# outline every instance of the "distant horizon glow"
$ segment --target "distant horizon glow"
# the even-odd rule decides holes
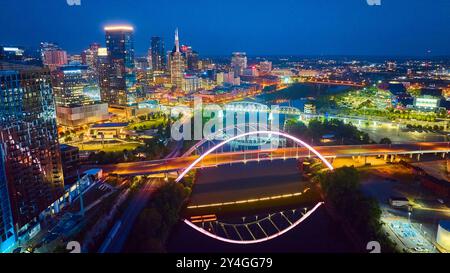
[[[244,1],[234,0],[220,2],[203,0],[193,2],[178,0],[135,0],[131,5],[129,1],[112,1],[108,0],[82,1],[81,6],[68,6],[65,1],[45,0],[3,0],[2,5],[3,14],[0,18],[0,24],[7,27],[0,28],[0,44],[5,45],[38,48],[41,41],[52,41],[58,43],[63,49],[72,54],[78,54],[96,42],[105,45],[105,26],[126,26],[134,31],[135,51],[137,55],[146,55],[150,46],[150,41],[153,36],[163,37],[167,51],[172,49],[174,42],[174,31],[178,26],[180,33],[180,43],[190,46],[202,56],[230,56],[232,52],[246,51],[249,56],[415,56],[419,57],[442,56],[450,56],[450,0],[436,0],[431,3],[420,0],[407,0],[385,1],[379,6],[368,5],[365,0],[342,1],[316,0],[248,0]]]

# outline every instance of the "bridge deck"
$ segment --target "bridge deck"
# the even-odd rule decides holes
[[[384,145],[380,144],[370,145],[353,145],[331,146],[318,146],[314,147],[320,154],[328,158],[335,157],[346,157],[361,156],[394,155],[428,154],[433,153],[450,153],[450,147],[449,142],[423,142],[419,143],[415,143]],[[281,148],[270,150],[260,150],[241,152],[229,152],[217,154],[213,153],[207,156],[198,164],[198,168],[208,167],[241,162],[269,160],[284,158],[303,158],[313,156],[306,148],[300,147],[294,147],[292,148]],[[107,173],[115,173],[119,175],[139,175],[163,173],[177,171],[185,168],[196,159],[198,159],[198,154],[186,157],[180,157],[161,160],[125,163],[99,166]]]

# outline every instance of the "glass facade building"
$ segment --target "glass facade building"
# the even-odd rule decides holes
[[[80,105],[85,103],[88,98],[84,94],[84,89],[90,85],[96,85],[97,83],[93,81],[88,72],[88,66],[84,65],[67,65],[60,68],[52,74],[52,83],[57,107],[58,106],[63,106]]]
[[[111,105],[120,105],[124,106],[136,104],[136,81],[134,57],[135,57],[134,49],[133,28],[129,26],[111,26],[105,27],[106,37],[106,45],[108,56],[108,62],[109,64],[108,71],[109,78],[108,87],[102,90],[102,101],[109,103]]]
[[[238,76],[243,75],[244,71],[247,67],[247,57],[245,52],[235,52],[232,54],[231,65],[232,71],[233,71],[235,76]]]
[[[185,70],[186,63],[185,65],[185,60],[181,51],[180,50],[180,44],[179,40],[178,29],[176,29],[175,34],[175,46],[170,56],[170,68],[171,82],[174,87],[181,89]]]
[[[16,230],[37,218],[40,213],[61,196],[64,190],[63,177],[56,122],[55,105],[50,77],[48,70],[39,68],[28,68],[22,67],[18,69],[0,71],[0,145],[2,149],[2,161],[3,177],[0,183],[0,191],[5,192],[1,185],[6,184],[15,228]]]
[[[12,215],[10,201],[8,191],[8,186],[6,178],[5,161],[5,156],[4,147],[0,144],[0,254],[8,250],[15,243],[16,239],[14,228]]]
[[[160,37],[152,37],[151,40],[151,60],[152,70],[157,71],[164,71],[166,68],[166,58],[164,42],[162,38]]]

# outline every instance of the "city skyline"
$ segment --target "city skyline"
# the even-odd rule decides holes
[[[292,1],[284,0],[277,3],[268,5],[266,0],[259,4],[253,1],[242,2],[238,7],[237,2],[213,3],[202,1],[195,3],[152,1],[138,1],[135,5],[131,6],[124,2],[115,2],[113,6],[109,1],[83,1],[80,6],[70,6],[64,1],[44,1],[36,2],[27,0],[25,5],[10,1],[5,1],[4,6],[9,12],[0,18],[0,23],[16,26],[10,29],[4,28],[0,30],[0,43],[37,48],[41,41],[54,41],[70,53],[78,53],[86,48],[91,42],[103,42],[103,27],[110,24],[125,23],[133,25],[135,29],[136,49],[137,55],[145,55],[148,50],[152,36],[161,36],[169,49],[173,44],[172,34],[175,28],[179,27],[181,43],[191,45],[204,56],[223,56],[235,51],[244,51],[251,55],[309,55],[413,56],[449,56],[450,30],[446,28],[450,20],[447,15],[450,8],[449,1],[437,1],[430,5],[421,1],[409,1],[383,2],[381,6],[371,6],[362,0],[356,0],[343,3],[329,3],[325,1]],[[44,20],[37,14],[52,13],[52,20]],[[20,21],[19,12],[30,19],[25,22]],[[33,29],[37,30],[28,35],[23,35]],[[156,11],[149,16],[147,11],[152,10]],[[30,30],[30,22],[34,26]]]
[[[450,32],[450,0],[436,0],[432,5],[419,0],[364,0],[332,1],[318,0],[240,1],[186,1],[138,0],[126,2],[99,0],[23,0],[19,4],[3,0],[0,34],[0,254],[49,253],[198,253],[197,269],[219,264],[205,253],[450,253]],[[238,257],[226,262],[230,268],[271,268],[274,260]],[[193,268],[191,260],[185,258],[176,260],[176,268]]]

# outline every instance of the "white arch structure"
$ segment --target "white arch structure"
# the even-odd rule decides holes
[[[265,134],[271,135],[273,134],[287,138],[305,147],[314,154],[326,165],[329,170],[333,170],[334,169],[330,162],[327,161],[325,157],[324,157],[311,146],[303,141],[295,137],[283,132],[275,131],[255,131],[241,134],[230,138],[216,145],[207,151],[198,158],[193,162],[179,175],[175,181],[178,182],[190,171],[202,160],[207,156],[218,149],[230,142],[236,139],[252,135]],[[273,239],[280,236],[289,231],[297,226],[305,220],[316,210],[324,203],[320,202],[309,211],[301,217],[301,218],[285,229],[278,232],[270,236],[258,239],[250,240],[235,240],[221,237],[207,231],[197,226],[185,218],[184,221],[185,223],[197,231],[211,238],[221,241],[234,244],[252,244],[259,243]]]
[[[209,141],[217,140],[216,139],[217,137],[223,135],[227,136],[227,134],[226,134],[228,130],[236,129],[238,134],[242,133],[240,126],[238,126],[234,124],[234,125],[229,126],[224,128],[222,128],[214,133],[204,138],[198,142],[182,155],[181,157],[186,157],[190,155],[197,149]],[[247,123],[249,124],[245,124],[245,126],[249,126],[250,130],[253,131],[263,130],[267,130],[267,126],[262,125],[264,124],[252,123]]]

